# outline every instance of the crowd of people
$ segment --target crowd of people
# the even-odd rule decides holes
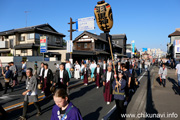
[[[134,86],[138,85],[137,74],[141,74],[142,69],[148,69],[149,63],[145,68],[145,61],[140,59],[118,59],[115,61],[109,60],[111,59],[101,61],[101,60],[96,61],[85,59],[87,60],[82,60],[80,64],[76,60],[73,65],[70,61],[66,61],[66,64],[55,64],[56,70],[54,74],[47,64],[42,62],[38,71],[38,66],[36,61],[34,65],[34,72],[32,68],[26,68],[26,65],[24,61],[22,61],[22,70],[21,68],[22,75],[20,80],[17,79],[18,74],[18,70],[16,65],[12,62],[5,67],[5,71],[1,71],[5,79],[5,93],[7,93],[7,87],[10,87],[13,91],[13,86],[19,83],[24,76],[26,79],[26,90],[22,94],[24,97],[24,105],[23,109],[22,116],[20,116],[19,120],[26,120],[27,109],[30,102],[33,102],[37,110],[37,116],[41,116],[41,107],[39,106],[37,88],[42,89],[41,92],[45,95],[44,99],[51,97],[52,95],[56,105],[53,107],[51,120],[58,120],[62,118],[69,120],[72,118],[78,120],[82,119],[81,115],[80,110],[73,105],[70,101],[68,94],[68,88],[70,79],[73,77],[76,79],[83,80],[85,86],[87,86],[90,81],[95,81],[96,87],[98,90],[102,83],[103,89],[102,93],[104,97],[104,101],[109,105],[112,101],[113,97],[114,97],[118,112],[118,113],[122,113],[124,106],[127,106],[130,92],[134,92],[136,87]],[[51,91],[52,87],[56,88],[56,91]],[[8,83],[12,80],[12,84]],[[121,117],[119,114],[119,118]]]
[[[176,68],[176,73],[175,73],[178,77],[178,84],[180,89],[180,61],[176,66],[174,60],[168,60],[156,59],[151,62],[147,60],[139,59],[118,59],[114,61],[110,60],[111,59],[101,61],[101,60],[96,61],[87,59],[80,62],[76,61],[73,65],[70,61],[66,61],[66,64],[61,64],[55,63],[56,70],[54,74],[47,64],[42,62],[40,66],[38,72],[38,66],[36,61],[34,65],[34,70],[31,68],[26,68],[26,63],[22,60],[21,76],[18,81],[18,70],[16,65],[12,62],[8,63],[4,70],[1,63],[2,71],[2,76],[4,77],[5,85],[4,94],[6,94],[8,87],[13,91],[15,86],[19,84],[22,81],[23,77],[26,79],[26,90],[22,94],[24,97],[24,105],[22,114],[19,118],[19,120],[26,120],[28,105],[32,101],[37,110],[37,116],[41,116],[41,107],[38,102],[38,96],[37,89],[38,87],[45,96],[44,99],[53,97],[55,104],[52,110],[51,120],[59,120],[63,119],[70,120],[72,119],[77,120],[81,120],[82,118],[80,111],[70,100],[68,96],[69,95],[68,88],[71,77],[72,78],[78,79],[83,81],[86,87],[90,82],[95,81],[96,87],[98,90],[103,85],[103,89],[102,93],[104,97],[104,101],[109,105],[114,98],[118,114],[118,119],[122,119],[121,114],[123,113],[124,109],[128,104],[129,96],[131,92],[134,92],[138,83],[137,77],[141,74],[143,70],[145,71],[153,64],[157,64],[159,67],[159,73],[160,82],[164,87],[166,86],[167,68],[172,69]],[[7,115],[7,114],[0,105],[0,114]]]

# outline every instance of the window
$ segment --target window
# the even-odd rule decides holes
[[[105,50],[105,44],[103,44],[103,50]]]
[[[36,40],[40,40],[40,34],[36,33],[35,34],[35,38]]]
[[[28,40],[33,39],[34,39],[34,33],[31,33],[27,35]]]
[[[11,39],[9,40],[10,42],[10,48],[13,48],[14,44],[13,41],[15,40]]]
[[[84,43],[84,48],[87,48],[87,43]]]
[[[2,35],[2,41],[4,41],[4,37]]]
[[[27,50],[21,50],[21,53],[27,53]]]
[[[21,36],[20,42],[21,41],[25,41],[25,36]]]
[[[80,47],[80,43],[77,43],[77,47]]]

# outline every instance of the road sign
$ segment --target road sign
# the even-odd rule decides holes
[[[79,31],[93,30],[94,30],[95,26],[94,28],[94,16],[90,17],[82,18],[76,20],[76,30]]]
[[[68,40],[67,43],[67,52],[73,52],[73,44],[72,40]]]
[[[41,36],[40,39],[40,53],[47,53],[47,37],[45,36]]]
[[[147,48],[142,48],[142,52],[148,51],[147,50]]]

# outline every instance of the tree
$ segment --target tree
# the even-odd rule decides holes
[[[13,54],[11,53],[9,53],[8,56],[13,56]]]

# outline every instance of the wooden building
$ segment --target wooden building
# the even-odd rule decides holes
[[[85,31],[77,37],[75,39],[73,42],[73,51],[72,56],[74,63],[77,59],[78,62],[81,62],[82,59],[96,60],[96,61],[100,59],[101,60],[106,60],[109,58],[111,58],[109,43],[107,35],[108,34],[102,33],[99,35],[94,34],[86,31]],[[122,41],[123,41],[123,45],[115,43],[111,35],[110,36],[112,40],[112,42],[113,54],[117,56],[115,57],[118,58],[126,57],[124,50],[124,43],[126,44],[126,43],[127,38],[126,37],[123,33],[123,37],[126,39],[119,40]],[[67,55],[66,53],[66,59],[69,60],[70,56],[69,52]],[[118,41],[118,39],[115,40]],[[122,42],[118,42],[120,43]]]

